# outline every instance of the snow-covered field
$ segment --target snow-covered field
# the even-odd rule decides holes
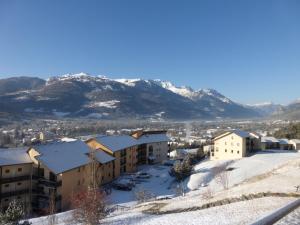
[[[167,200],[139,205],[135,202],[135,191],[142,189],[147,190],[156,196],[169,195],[175,195],[177,183],[168,174],[169,167],[156,165],[157,166],[145,166],[140,169],[152,175],[150,179],[140,180],[132,191],[113,191],[109,198],[112,204],[121,204],[129,207],[128,210],[117,212],[109,216],[105,221],[106,224],[248,224],[281,207],[289,203],[294,198],[289,198],[269,197],[234,203],[222,206],[214,207],[207,209],[171,214],[155,215],[145,214],[141,211],[154,204],[161,203],[165,204],[159,209],[161,213],[171,210],[177,210],[188,209],[192,207],[198,207],[208,202],[254,193],[267,192],[295,193],[295,186],[300,185],[300,152],[276,151],[264,151],[260,153],[243,159],[231,161],[204,161],[195,166],[194,174],[182,184],[186,187],[186,195]],[[212,168],[225,163],[233,170],[228,172],[229,187],[226,191],[215,179]],[[69,218],[68,213],[65,213],[58,216],[62,224],[70,224],[62,221]],[[203,194],[207,192],[209,188],[212,192],[212,199],[207,199],[203,198]],[[295,212],[295,216],[285,217],[289,222],[299,217],[299,210]],[[42,219],[32,220],[33,224],[42,224]],[[205,183],[205,187],[200,186]],[[286,224],[282,222],[279,224]]]

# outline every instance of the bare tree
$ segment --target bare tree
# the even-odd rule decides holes
[[[219,165],[215,167],[214,167],[212,171],[213,175],[215,178],[217,183],[221,185],[224,189],[228,189],[229,183],[228,171],[226,169],[227,166],[225,165]]]
[[[207,199],[212,199],[214,195],[214,194],[211,188],[210,187],[206,187],[208,188],[203,192],[202,197],[204,199],[209,200]]]
[[[71,204],[73,209],[73,218],[76,222],[81,223],[88,225],[96,225],[100,224],[102,219],[106,216],[106,203],[105,196],[104,192],[92,188],[88,188],[88,190],[86,191],[80,192],[73,195],[71,199]]]
[[[135,193],[136,200],[140,203],[141,203],[145,202],[154,197],[154,195],[150,192],[149,191],[144,189],[141,189],[136,192]]]
[[[51,195],[50,195],[48,211],[47,213],[48,213],[47,219],[48,221],[48,225],[55,225],[57,222],[57,218],[55,212],[56,214],[56,206],[55,197],[55,193],[52,191]]]
[[[224,189],[228,189],[229,183],[228,173],[227,171],[223,171],[216,176],[216,182],[221,185],[222,185],[222,186]]]

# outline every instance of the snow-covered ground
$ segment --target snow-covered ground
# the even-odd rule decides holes
[[[295,186],[300,185],[300,152],[276,151],[264,151],[252,156],[233,161],[207,161],[195,166],[195,171],[198,172],[191,176],[187,183],[188,188],[193,187],[194,191],[187,193],[185,197],[181,197],[176,200],[178,204],[168,204],[162,209],[167,210],[177,209],[179,204],[181,208],[196,206],[199,206],[199,201],[193,196],[200,196],[207,192],[208,189],[212,191],[214,196],[214,200],[240,196],[243,194],[257,193],[262,192],[295,192]],[[229,189],[223,191],[223,187],[215,181],[211,168],[225,163],[230,164],[227,166],[234,169],[228,173]],[[203,183],[207,184],[207,187],[199,187]]]
[[[152,204],[163,203],[164,205],[160,208],[160,212],[172,210],[177,210],[188,209],[192,207],[198,207],[208,202],[254,193],[265,192],[272,192],[295,193],[295,186],[300,185],[300,152],[278,151],[263,151],[255,155],[238,160],[230,161],[205,161],[200,163],[195,166],[193,175],[183,183],[186,190],[186,195],[163,201],[147,203],[143,205],[136,205],[135,196],[135,192],[142,189],[149,191],[155,196],[170,195],[175,195],[177,184],[174,180],[168,173],[169,167],[157,165],[153,166],[144,166],[139,169],[152,175],[150,179],[140,179],[135,187],[131,192],[114,190],[109,197],[112,204],[124,205],[130,207],[124,211],[116,212],[105,219],[105,224],[216,224],[247,224],[252,222],[289,203],[294,198],[289,198],[269,197],[234,203],[202,210],[171,214],[155,215],[144,214],[142,210],[148,209]],[[228,172],[229,189],[224,190],[222,186],[216,182],[212,168],[226,163],[232,170]],[[70,218],[70,213],[64,213],[58,217],[62,224],[71,224],[63,222],[63,220]],[[291,221],[299,217],[299,210],[289,217],[285,217],[286,220]],[[209,188],[212,192],[212,199],[207,199],[203,198],[203,194],[207,192]],[[42,218],[32,220],[33,224],[41,224]],[[283,221],[279,224],[286,224]],[[205,187],[200,186],[205,183]]]
[[[136,182],[136,187],[131,191],[113,190],[111,195],[109,197],[109,201],[113,204],[122,204],[126,203],[126,205],[132,205],[136,203],[135,193],[140,190],[146,190],[155,196],[173,195],[177,192],[175,191],[177,183],[173,181],[175,179],[168,174],[170,167],[166,166],[156,165],[151,166],[149,165],[139,167],[139,171],[146,172],[152,176],[148,179],[138,179]]]
[[[103,224],[108,225],[137,225],[135,224],[144,225],[180,225],[184,224],[195,225],[210,225],[219,224],[230,225],[249,224],[256,221],[256,220],[264,215],[268,214],[293,200],[292,198],[279,198],[269,197],[267,198],[257,199],[245,202],[240,202],[222,206],[215,207],[204,210],[162,215],[157,216],[155,215],[144,214],[140,211],[134,210],[114,216],[110,216],[103,221]],[[67,225],[76,223],[72,219],[70,212],[57,214],[57,225]],[[40,225],[47,224],[48,219],[46,216],[29,221],[34,225]]]
[[[276,223],[275,225],[299,225],[300,223],[300,207],[298,208]]]

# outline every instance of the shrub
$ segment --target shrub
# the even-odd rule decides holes
[[[13,225],[17,225],[22,218],[24,218],[25,214],[24,205],[19,202],[15,200],[13,200],[9,205],[7,209],[4,213],[0,213],[0,224]]]

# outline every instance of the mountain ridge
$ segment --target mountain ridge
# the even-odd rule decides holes
[[[2,111],[19,114],[26,113],[34,115],[46,115],[76,117],[99,118],[115,119],[116,118],[136,118],[141,119],[145,118],[166,119],[217,119],[222,118],[226,119],[247,118],[253,118],[263,116],[258,111],[233,101],[213,89],[202,89],[196,90],[186,86],[178,87],[174,85],[169,81],[165,81],[148,79],[111,79],[105,76],[94,76],[84,73],[79,73],[51,77],[45,80],[38,78],[26,77],[28,84],[24,86],[24,77],[17,77],[5,79],[0,79],[0,91],[5,83],[7,87],[0,95],[0,107]]]

